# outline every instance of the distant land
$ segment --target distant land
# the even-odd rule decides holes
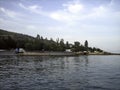
[[[83,45],[82,43],[81,45],[80,41],[75,41],[74,44],[69,43],[69,41],[64,42],[64,39],[60,39],[58,38],[55,40],[54,40],[51,38],[50,40],[41,36],[38,34],[37,33],[36,37],[34,37],[24,34],[22,34],[14,32],[10,32],[6,30],[0,29],[0,49],[3,50],[9,50],[17,48],[22,48],[26,50],[27,51],[43,51],[41,52],[45,51],[64,52],[64,51],[71,52],[89,52],[93,54],[98,53],[103,53],[101,52],[108,53],[110,52],[105,52],[105,51],[100,49],[100,48],[93,47],[89,47],[89,42],[86,40]]]

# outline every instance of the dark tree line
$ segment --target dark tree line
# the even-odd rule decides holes
[[[86,40],[83,46],[79,41],[75,41],[74,44],[70,44],[68,41],[66,42],[65,43],[64,39],[56,39],[56,41],[51,38],[49,41],[46,37],[45,40],[42,36],[38,35],[34,38],[28,38],[30,37],[25,38],[17,37],[14,35],[1,35],[0,38],[0,49],[10,49],[8,50],[18,48],[24,48],[25,50],[32,51],[65,51],[66,49],[70,49],[75,52],[84,51],[90,51],[92,52],[97,51],[102,52],[102,50],[98,48],[96,48],[88,47],[88,41]]]
[[[9,49],[17,47],[16,46],[16,42],[13,37],[9,36],[5,36],[7,35],[4,36],[0,36],[0,49]]]
[[[9,50],[17,48],[24,48],[25,50],[32,51],[66,51],[64,50],[69,49],[75,52],[84,51],[90,51],[92,52],[97,51],[102,52],[102,50],[98,48],[93,47],[93,48],[88,46],[88,42],[87,39],[84,43],[84,45],[82,45],[79,41],[75,41],[74,44],[69,43],[68,41],[66,42],[65,43],[64,39],[60,39],[58,38],[55,40],[52,39],[52,37],[49,41],[47,38],[43,38],[42,36],[38,35],[36,37],[32,37],[27,35],[16,33],[7,31],[0,29],[0,49],[7,49]]]

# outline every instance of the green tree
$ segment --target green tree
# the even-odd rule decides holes
[[[0,49],[6,49],[6,43],[4,37],[0,36]]]
[[[8,36],[7,41],[6,43],[8,48],[11,49],[12,48],[16,48],[16,43],[14,39],[12,38],[14,37]]]
[[[68,41],[66,43],[66,49],[70,49],[70,45]]]
[[[40,40],[40,36],[41,35],[37,34],[36,39]]]
[[[84,45],[86,49],[87,52],[88,50],[88,41],[86,40],[84,44]]]
[[[60,48],[59,46],[60,51],[65,51],[65,48],[64,39],[61,39],[60,42]]]
[[[55,41],[51,38],[49,42],[49,47],[50,49],[48,50],[52,51],[56,51],[57,45]]]
[[[84,46],[88,48],[88,41],[86,40],[84,44]]]
[[[86,49],[82,44],[80,47],[80,51],[85,51]]]
[[[80,51],[80,42],[76,41],[75,43],[74,41],[73,49],[72,50],[76,52]]]

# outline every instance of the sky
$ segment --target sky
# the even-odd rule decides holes
[[[36,37],[37,33],[45,38],[46,36],[48,39],[52,38],[55,40],[58,38],[62,38],[66,41],[68,41],[71,43],[75,42],[73,41],[79,41],[83,45],[85,40],[88,40],[89,46],[94,47],[100,48],[106,51],[115,52],[119,52],[120,54],[120,0],[0,0],[0,28],[3,29],[10,31],[15,32],[26,34]]]

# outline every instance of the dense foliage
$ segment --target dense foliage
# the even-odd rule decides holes
[[[36,37],[32,37],[27,35],[15,33],[14,32],[10,32],[3,30],[0,29],[0,49],[10,49],[8,50],[18,48],[24,48],[25,50],[32,51],[65,51],[66,49],[70,49],[75,52],[82,51],[89,51],[93,52],[96,51],[102,52],[102,50],[98,48],[96,48],[88,47],[88,41],[86,40],[84,44],[85,45],[80,44],[80,42],[79,41],[75,41],[74,44],[70,44],[67,40],[67,42],[64,42],[64,39],[56,39],[56,41],[51,38],[49,41],[47,38],[43,38],[42,36],[38,35]]]

